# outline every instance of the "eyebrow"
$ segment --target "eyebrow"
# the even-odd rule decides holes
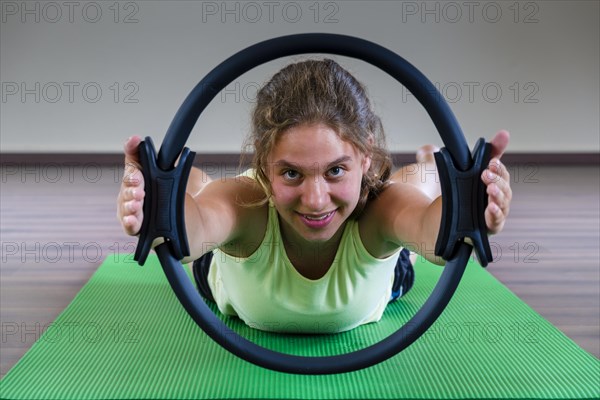
[[[297,170],[302,170],[302,167],[299,165],[283,159],[273,162],[273,166],[280,167],[286,167],[291,168]],[[338,158],[331,162],[327,165],[327,169],[328,169],[336,165],[347,162],[352,161],[352,160],[351,156],[345,155]]]

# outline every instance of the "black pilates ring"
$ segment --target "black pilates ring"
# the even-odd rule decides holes
[[[150,244],[155,237],[164,237],[166,242],[154,248],[166,275],[178,299],[192,318],[212,339],[237,356],[256,365],[281,372],[301,374],[329,374],[350,372],[371,366],[392,357],[410,345],[428,329],[443,311],[457,288],[471,254],[472,246],[463,242],[465,236],[471,237],[481,264],[485,266],[491,257],[485,236],[485,224],[480,221],[486,204],[479,177],[489,155],[489,145],[480,140],[472,157],[461,129],[448,105],[430,81],[410,63],[386,48],[366,40],[344,35],[315,33],[290,35],[267,40],[249,47],[230,57],[215,68],[193,89],[177,112],[167,132],[157,157],[151,139],[147,138],[140,146],[140,159],[146,184],[146,197],[144,205],[144,219],[135,258],[142,266],[150,249]],[[440,170],[443,198],[449,198],[444,204],[437,253],[448,261],[432,293],[419,311],[403,326],[393,334],[373,345],[351,353],[324,357],[304,357],[276,352],[262,347],[236,334],[217,317],[205,303],[179,261],[189,253],[183,218],[183,201],[187,177],[193,161],[193,153],[184,146],[200,114],[219,92],[240,75],[261,64],[282,57],[307,53],[328,53],[360,59],[382,69],[406,87],[425,108],[437,128],[446,147],[436,154],[436,161]],[[465,227],[466,219],[471,226]]]

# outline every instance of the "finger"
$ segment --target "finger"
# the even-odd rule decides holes
[[[482,173],[481,178],[484,183],[488,186],[495,183],[498,183],[504,180],[499,174],[493,171],[497,169],[490,166],[485,170]]]
[[[124,146],[125,160],[125,164],[131,164],[135,165],[139,167],[139,158],[138,147],[142,140],[141,137],[136,135],[128,138]]]
[[[505,165],[500,161],[500,159],[495,157],[491,159],[488,165],[487,170],[497,175],[502,179],[508,181],[510,176],[509,172]]]
[[[141,211],[143,206],[141,201],[133,199],[133,200],[128,201],[123,203],[123,207],[124,211],[123,215],[132,215],[137,216],[139,215]]]
[[[508,205],[512,200],[512,189],[510,183],[510,175],[504,167],[501,167],[500,171],[501,175],[496,176],[493,183],[496,184],[502,193],[505,201]]]
[[[131,215],[127,215],[122,218],[122,225],[125,232],[130,235],[136,235],[139,231],[141,227],[141,220],[136,217],[137,216]]]
[[[487,189],[488,197],[488,206],[492,204],[491,210],[495,211],[496,207],[500,209],[503,218],[507,217],[509,213],[511,198],[512,195],[508,187],[508,192],[503,190],[495,183],[489,185]]]
[[[509,183],[510,181],[510,175],[502,164],[499,168],[490,167],[483,172],[481,176],[482,181],[489,187],[491,185],[496,185],[503,193],[508,202],[510,202],[512,198],[512,190]],[[499,174],[493,171],[494,170],[499,171]],[[488,191],[488,195],[492,193]]]
[[[485,215],[486,225],[490,234],[495,234],[501,231],[503,227],[504,223],[506,219],[504,214],[501,209],[496,203],[490,202],[487,207],[485,211]]]
[[[489,187],[491,185],[496,185],[500,190],[506,194],[509,194],[511,191],[510,185],[509,185],[508,173],[501,172],[503,176],[493,172],[491,168],[489,168],[482,173],[481,178],[484,183]]]
[[[123,228],[125,232],[131,235],[135,235],[140,230],[141,226],[141,222],[143,219],[143,215],[142,202],[137,200],[133,200],[122,203],[121,208],[121,219]]]
[[[505,203],[504,193],[503,192],[496,183],[493,183],[488,186],[486,190],[488,195],[488,203],[494,203],[502,209],[505,207],[502,207]]]
[[[120,193],[117,200],[119,209],[123,212],[126,211],[125,204],[132,201],[140,202],[143,207],[143,200],[145,196],[144,191],[137,188],[124,188]]]
[[[144,180],[142,172],[135,166],[131,164],[126,164],[124,171],[123,182],[125,186],[139,188],[143,191],[144,185]]]
[[[505,130],[501,130],[494,136],[490,142],[492,146],[491,157],[494,158],[500,158],[504,153],[508,145],[510,138],[509,132]]]
[[[141,229],[141,227],[143,219],[143,214],[142,203],[138,202],[136,211],[134,215],[135,217],[135,222],[132,226],[132,235],[137,235]]]
[[[145,196],[145,191],[142,189],[144,188],[136,187],[138,188],[133,188],[133,189],[131,193],[133,199],[138,201],[142,201],[143,200]]]
[[[120,195],[119,201],[122,205],[123,204],[134,199],[135,194],[136,196],[136,192],[135,188],[126,187],[121,190]]]
[[[121,218],[133,214],[133,208],[131,202],[135,201],[131,199],[129,199],[124,195],[120,200],[119,198],[118,209],[118,217]]]

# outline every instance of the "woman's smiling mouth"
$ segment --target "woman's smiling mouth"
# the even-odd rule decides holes
[[[322,228],[326,226],[330,223],[334,216],[337,210],[334,210],[328,213],[316,215],[311,215],[298,213],[305,225],[309,227],[314,229],[318,229]]]

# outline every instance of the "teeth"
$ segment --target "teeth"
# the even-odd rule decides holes
[[[327,214],[317,218],[306,216],[308,215],[304,215],[305,218],[309,220],[316,221],[324,220],[324,219],[328,217],[331,213],[329,213]]]

